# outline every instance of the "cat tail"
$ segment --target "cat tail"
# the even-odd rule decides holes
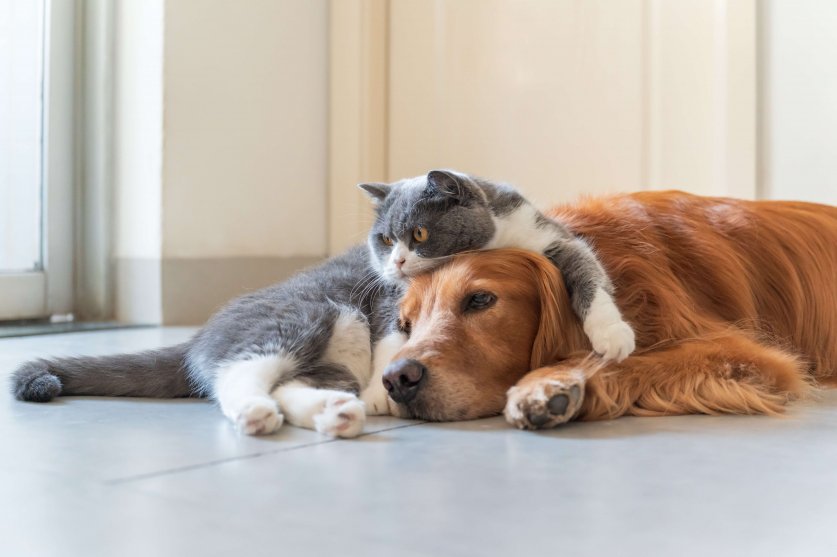
[[[131,397],[170,398],[199,396],[199,391],[191,386],[186,369],[185,358],[190,343],[184,343],[175,346],[135,353],[96,357],[75,357],[35,360],[22,364],[12,375],[12,392],[18,400],[36,402],[47,402],[60,395],[126,396]]]

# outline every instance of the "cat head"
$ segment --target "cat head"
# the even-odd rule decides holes
[[[373,263],[381,276],[388,280],[400,282],[437,266],[451,255],[484,247],[494,233],[495,229],[486,194],[475,179],[465,174],[447,170],[433,170],[426,175],[389,184],[359,184],[375,204],[377,216],[368,238],[368,244]]]

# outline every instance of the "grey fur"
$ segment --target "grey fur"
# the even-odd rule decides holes
[[[90,395],[101,394],[110,396],[159,397],[174,398],[194,395],[183,367],[186,345],[182,344],[173,347],[142,352],[135,354],[98,357],[75,357],[52,360],[40,359],[23,364],[14,374],[12,383],[16,399],[46,402],[59,395]],[[91,373],[97,373],[97,382],[88,381]]]
[[[511,186],[448,170],[432,170],[427,176],[403,180],[392,184],[366,184],[359,186],[372,197],[376,205],[377,217],[369,235],[368,244],[372,257],[378,261],[378,269],[382,268],[392,248],[383,242],[382,235],[403,243],[420,257],[428,259],[426,269],[443,262],[445,257],[466,251],[485,249],[494,237],[497,219],[502,220],[524,205],[531,205],[520,193]],[[533,209],[535,220],[529,224],[534,231],[549,228],[554,239],[542,252],[560,269],[569,292],[574,310],[582,320],[586,317],[597,289],[602,288],[610,294],[613,290],[611,282],[589,245],[581,238],[575,236],[562,224]],[[430,232],[428,240],[418,244],[412,237],[413,228],[424,225]]]
[[[583,320],[587,315],[597,289],[602,288],[609,294],[613,293],[612,283],[590,247],[584,240],[572,237],[568,239],[557,241],[551,245],[544,251],[544,255],[552,261],[561,271],[575,313]]]
[[[431,259],[482,248],[490,239],[495,231],[488,195],[494,196],[494,192],[488,192],[473,182],[457,180],[451,172],[431,171],[425,179],[419,178],[397,182],[391,186],[385,198],[379,198],[380,189],[373,195],[377,200],[377,217],[370,232],[368,243],[372,256],[380,262],[388,256],[390,249],[381,238],[386,236],[404,243],[421,257]],[[420,225],[433,231],[427,242],[418,245],[412,237],[413,228]]]
[[[280,379],[280,383],[286,383],[295,380],[297,380],[316,388],[344,391],[359,395],[361,390],[361,386],[357,378],[344,365],[320,362],[293,371],[287,374]]]
[[[287,281],[236,299],[221,310],[187,343],[165,349],[118,356],[65,358],[28,362],[13,372],[12,393],[20,400],[45,402],[59,395],[137,396],[167,398],[191,396],[212,396],[216,371],[220,365],[256,355],[269,355],[283,351],[296,359],[299,365],[280,379],[279,383],[296,379],[317,387],[339,389],[357,393],[360,388],[358,381],[344,366],[320,361],[330,339],[334,323],[342,310],[354,311],[368,321],[372,343],[396,328],[397,302],[402,292],[401,285],[381,283],[370,265],[366,249],[356,246],[344,254],[299,274]]]
[[[483,179],[474,177],[473,180],[484,192],[488,200],[492,213],[497,217],[504,217],[511,213],[522,205],[527,202],[519,192],[511,186],[503,184],[494,184]]]

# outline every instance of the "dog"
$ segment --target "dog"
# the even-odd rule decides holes
[[[672,191],[635,193],[590,199],[556,208],[549,213],[591,244],[616,286],[616,303],[637,334],[637,351],[620,363],[604,363],[594,356],[572,307],[559,270],[540,255],[516,249],[458,255],[436,272],[415,278],[400,306],[400,323],[408,338],[384,373],[383,382],[400,415],[437,421],[471,419],[504,413],[508,422],[522,429],[550,428],[574,419],[597,420],[629,415],[650,416],[699,413],[779,414],[789,402],[805,396],[820,385],[834,385],[837,367],[837,208],[802,202],[752,201],[703,197]]]

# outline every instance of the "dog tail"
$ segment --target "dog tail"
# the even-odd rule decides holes
[[[185,365],[185,358],[189,343],[184,343],[175,346],[136,353],[97,357],[77,357],[34,360],[23,364],[12,374],[12,392],[19,401],[47,402],[60,395],[124,396],[129,397],[172,398],[200,395],[190,384]]]

